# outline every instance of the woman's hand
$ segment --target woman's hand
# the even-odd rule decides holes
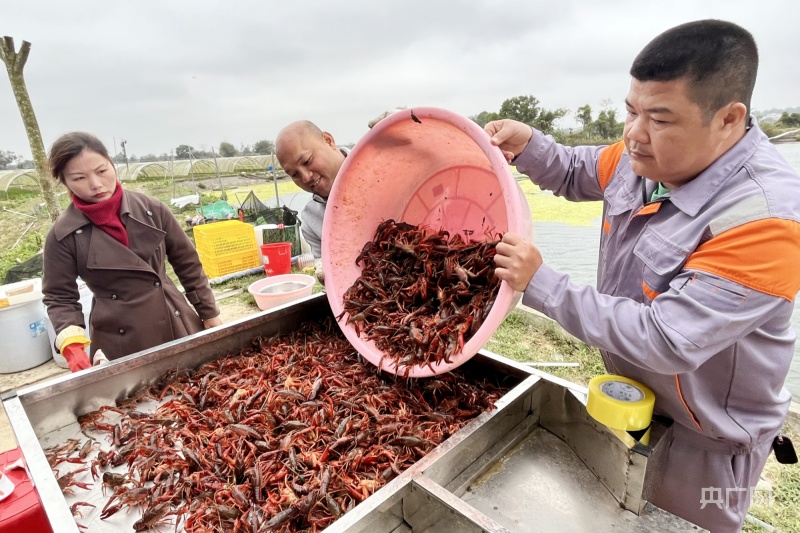
[[[222,325],[222,321],[220,316],[219,316],[212,318],[204,320],[203,319],[203,324],[205,329],[209,329],[216,326]]]
[[[314,267],[314,274],[319,283],[324,286],[325,284],[325,276],[322,263],[321,258],[315,260]]]
[[[506,233],[501,242],[497,246],[494,260],[496,265],[495,273],[497,277],[506,282],[516,291],[524,292],[532,278],[543,262],[541,254],[537,248],[519,235],[512,233]]]
[[[108,364],[109,362],[102,349],[97,349],[93,354],[93,361],[92,366],[98,366],[104,364]]]

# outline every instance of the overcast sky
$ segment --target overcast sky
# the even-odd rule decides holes
[[[637,0],[575,0],[455,1],[451,0],[245,1],[3,0],[0,34],[33,43],[24,74],[47,150],[57,135],[74,130],[92,131],[108,145],[126,138],[129,154],[165,153],[182,143],[209,150],[225,140],[237,146],[275,137],[281,127],[296,119],[310,119],[333,134],[340,144],[355,142],[367,131],[367,122],[381,111],[398,106],[437,106],[469,116],[484,110],[497,111],[505,98],[532,93],[546,109],[564,107],[572,111],[587,103],[596,110],[609,97],[620,110],[629,86],[628,68],[638,51],[657,34],[679,23],[704,18],[721,18],[741,24],[753,33],[760,48],[761,64],[753,105],[756,110],[800,105],[800,32],[800,0],[699,0],[660,2]],[[30,157],[30,148],[6,75],[0,69],[0,148]]]

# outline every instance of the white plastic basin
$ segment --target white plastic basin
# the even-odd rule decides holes
[[[285,274],[268,277],[260,280],[253,283],[248,287],[248,291],[254,298],[258,306],[261,310],[265,310],[294,301],[312,294],[315,278],[311,276],[300,274]]]

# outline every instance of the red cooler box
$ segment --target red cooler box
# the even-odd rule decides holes
[[[21,457],[19,447],[5,452],[0,452],[0,471],[14,483],[15,487],[11,495],[0,495],[0,532],[53,533],[48,521],[37,492],[32,485],[25,469],[17,468],[6,471],[6,467]]]

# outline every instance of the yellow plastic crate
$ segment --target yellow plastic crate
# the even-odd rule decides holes
[[[237,220],[232,220],[194,226],[193,230],[197,252],[210,257],[214,257],[236,253],[257,251],[256,239],[253,226]]]
[[[198,253],[206,275],[210,278],[214,278],[252,268],[257,267],[261,264],[257,250],[253,250],[218,256],[212,256],[202,253]]]

